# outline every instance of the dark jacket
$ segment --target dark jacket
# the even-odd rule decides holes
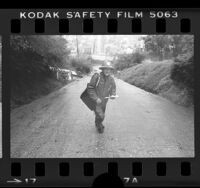
[[[104,76],[104,74],[103,73],[97,74],[99,73],[95,73],[92,77],[90,81],[90,83],[88,83],[87,87],[90,98],[96,102],[97,98],[99,98],[104,102],[106,103],[109,100],[104,98],[106,97],[109,97],[111,95],[116,95],[116,85],[113,77],[109,76]],[[99,78],[99,83],[98,81]]]

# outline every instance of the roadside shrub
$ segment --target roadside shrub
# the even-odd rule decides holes
[[[135,52],[131,54],[122,54],[117,57],[117,60],[114,61],[114,65],[115,69],[120,70],[122,70],[133,66],[138,64],[142,63],[142,62],[145,58],[145,54],[142,52],[137,52],[139,51]]]
[[[179,56],[179,57],[175,59],[175,63],[172,68],[171,71],[171,78],[174,82],[177,85],[181,85],[179,86],[185,87],[191,91],[193,91],[194,81],[194,70],[193,55],[184,54],[186,55]]]
[[[71,60],[71,66],[75,68],[75,70],[85,74],[87,74],[91,72],[91,66],[90,62],[87,61],[89,60],[82,58],[74,58],[72,59]]]

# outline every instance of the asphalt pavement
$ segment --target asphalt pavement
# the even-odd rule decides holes
[[[161,97],[145,91],[116,78],[117,94],[119,97],[114,100],[109,100],[106,110],[106,117],[104,122],[105,130],[103,134],[99,134],[96,129],[94,123],[94,113],[89,110],[79,98],[90,78],[86,77],[75,81],[56,91],[31,103],[15,109],[11,112],[11,157],[18,158],[96,158],[141,157],[194,157],[194,113],[192,109],[183,107],[173,103]]]

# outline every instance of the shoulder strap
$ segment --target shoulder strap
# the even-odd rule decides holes
[[[100,79],[100,74],[98,74],[98,79],[96,84],[96,88],[98,86]]]

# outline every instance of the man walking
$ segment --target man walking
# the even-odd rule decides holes
[[[108,99],[108,98],[113,99],[115,99],[116,93],[116,85],[114,79],[111,75],[112,71],[114,70],[112,66],[111,66],[109,62],[108,61],[105,65],[100,67],[99,69],[102,70],[100,74],[99,73],[95,73],[92,77],[90,81],[87,86],[88,93],[90,97],[95,103],[96,105],[94,110],[95,116],[95,124],[97,128],[97,130],[101,133],[103,133],[104,127],[102,123],[105,117],[106,103],[107,105]]]

